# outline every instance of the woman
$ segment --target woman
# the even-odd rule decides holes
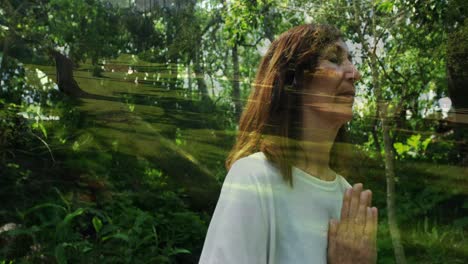
[[[260,263],[276,264],[291,263],[376,263],[375,239],[377,226],[377,208],[371,206],[371,190],[363,190],[362,184],[351,185],[329,167],[330,152],[340,127],[352,118],[352,106],[355,92],[354,83],[360,79],[360,75],[353,64],[341,34],[336,28],[328,25],[309,24],[295,27],[280,35],[271,45],[262,60],[247,104],[240,119],[237,141],[226,162],[228,173],[224,181],[220,196],[210,223],[199,264]]]

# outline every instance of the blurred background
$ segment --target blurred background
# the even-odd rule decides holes
[[[467,150],[468,98],[467,79],[468,37],[467,2],[463,0],[331,1],[297,0],[123,0],[119,1],[79,0],[0,0],[0,263],[197,263],[209,223],[226,173],[224,162],[237,134],[237,123],[254,80],[258,63],[272,41],[281,33],[294,26],[311,22],[330,23],[340,28],[363,78],[357,87],[353,121],[348,123],[351,169],[342,172],[350,183],[362,182],[374,192],[374,203],[379,209],[378,263],[468,263],[468,189]]]

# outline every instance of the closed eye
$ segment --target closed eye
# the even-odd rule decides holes
[[[331,57],[333,58],[329,58],[328,60],[333,63],[339,63],[339,61],[337,57]]]

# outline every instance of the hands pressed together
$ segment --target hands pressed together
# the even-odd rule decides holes
[[[371,207],[372,193],[370,190],[363,190],[363,185],[357,182],[353,187],[348,189],[344,194],[340,220],[332,219],[329,224],[328,241],[328,263],[333,264],[375,264],[377,259],[376,244],[376,239],[378,220],[378,212],[376,207]]]

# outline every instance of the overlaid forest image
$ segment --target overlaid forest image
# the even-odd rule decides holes
[[[241,133],[254,133],[241,130],[240,122],[246,113],[251,91],[278,87],[278,81],[268,87],[255,84],[262,58],[271,58],[269,50],[282,33],[301,25],[313,23],[331,25],[340,31],[350,56],[343,69],[352,63],[360,74],[353,93],[352,118],[340,128],[347,136],[339,143],[343,156],[330,160],[330,167],[352,184],[361,183],[372,192],[372,206],[378,208],[375,261],[361,263],[468,263],[468,0],[98,0],[0,0],[0,264],[33,263],[202,263],[200,256],[208,250],[207,233],[217,205],[228,170],[226,160]],[[247,264],[233,258],[228,261],[210,262]],[[270,255],[268,263],[291,264],[275,260]],[[311,259],[306,263],[323,263]]]

